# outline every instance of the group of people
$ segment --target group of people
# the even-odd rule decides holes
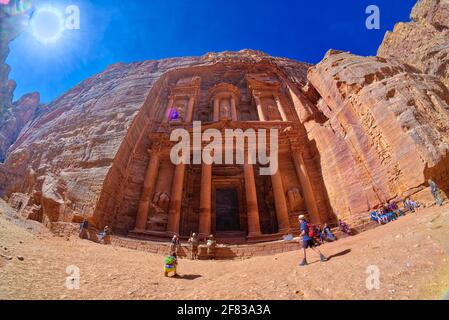
[[[112,234],[113,234],[111,229],[107,226],[104,227],[103,231],[100,232],[96,234],[93,234],[89,233],[89,223],[87,219],[84,219],[82,223],[80,224],[79,237],[82,239],[87,239],[92,240],[92,241],[106,244],[110,244],[111,243],[110,239]]]
[[[403,210],[400,209],[395,201],[391,201],[387,204],[380,206],[377,210],[373,210],[370,214],[371,220],[376,222],[379,224],[386,224],[397,219],[402,216],[405,216],[405,212],[410,212],[410,213],[414,212],[420,206],[418,202],[414,201],[410,198],[403,199]]]
[[[390,201],[390,203],[381,206],[375,210],[374,210],[370,213],[370,217],[372,221],[378,222],[380,224],[385,224],[392,221],[396,220],[398,217],[403,216],[405,215],[404,211],[399,209],[397,203],[394,201]],[[406,199],[405,201],[404,199],[404,209],[405,207]]]
[[[325,223],[322,227],[308,222],[303,214],[298,217],[300,228],[300,234],[304,256],[300,266],[304,266],[308,264],[306,256],[306,249],[310,248],[318,253],[322,262],[329,260],[317,247],[318,245],[323,243],[326,241],[335,241],[336,239],[329,226]],[[171,272],[175,277],[177,274],[177,267],[178,263],[177,256],[177,251],[180,246],[179,236],[174,235],[171,242],[169,255],[164,258],[164,275],[167,277]],[[199,240],[197,235],[193,233],[188,240],[191,250],[191,259],[194,260],[198,259],[198,254]],[[210,259],[214,258],[216,243],[214,236],[210,235],[206,242],[207,254]],[[348,224],[341,220],[339,220],[339,226],[341,231],[346,234],[351,235],[351,230]]]
[[[170,248],[170,254],[164,258],[164,275],[167,277],[171,272],[175,277],[177,274],[177,268],[178,262],[177,260],[178,250],[180,246],[180,240],[178,235],[174,235],[171,241]],[[196,233],[192,233],[188,241],[191,251],[191,260],[198,260],[198,255],[200,240]],[[214,259],[215,257],[216,246],[217,244],[215,239],[213,235],[210,235],[206,240],[205,244],[206,246],[208,259]]]
[[[405,215],[405,212],[413,213],[421,206],[417,201],[413,201],[409,196],[403,200],[403,210],[399,209],[397,204],[394,200],[387,204],[380,207],[370,213],[371,220],[378,222],[380,224],[386,224],[397,219],[397,218]],[[428,181],[430,191],[434,199],[436,205],[440,206],[443,204],[444,200],[441,194],[440,190],[435,182],[431,178]]]

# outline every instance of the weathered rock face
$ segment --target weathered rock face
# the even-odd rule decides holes
[[[364,58],[343,52],[330,51],[322,62],[309,70],[308,79],[321,96],[314,105],[315,113],[321,114],[321,119],[313,118],[304,122],[310,139],[316,142],[326,187],[334,210],[344,217],[364,213],[378,204],[394,198],[401,198],[422,188],[429,177],[438,178],[440,185],[447,190],[447,167],[449,163],[449,91],[439,79],[429,75],[423,74],[398,60],[373,57]]]
[[[15,142],[19,135],[21,131],[28,122],[34,118],[37,109],[39,105],[40,97],[39,93],[33,93],[25,95],[21,98],[17,102],[13,103],[11,108],[12,114],[11,114],[2,119],[2,125],[0,128],[0,163],[4,160],[3,158],[6,152],[11,145]]]
[[[24,125],[34,117],[34,113],[39,103],[39,94],[35,93],[26,95],[14,104],[12,100],[16,84],[13,80],[8,79],[10,68],[5,62],[9,52],[9,43],[15,39],[25,27],[27,23],[28,15],[27,6],[23,4],[17,7],[17,1],[10,1],[8,5],[0,4],[0,163],[3,162],[5,156],[8,149],[17,138]],[[17,8],[22,9],[17,12]]]
[[[411,15],[412,22],[406,23],[399,23],[395,26],[394,31],[387,33],[383,42],[378,51],[378,55],[384,57],[395,57],[417,68],[424,73],[434,75],[441,79],[446,86],[449,86],[449,0],[421,0],[415,6]]]

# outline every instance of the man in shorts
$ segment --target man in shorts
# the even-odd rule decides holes
[[[306,254],[306,249],[309,248],[320,254],[320,260],[323,262],[328,260],[316,247],[316,245],[313,239],[314,238],[309,235],[309,228],[307,220],[306,220],[304,215],[301,215],[297,218],[299,219],[300,229],[300,235],[302,238],[302,246],[304,253],[304,257],[302,261],[299,265],[301,266],[305,266],[309,263],[307,263]]]

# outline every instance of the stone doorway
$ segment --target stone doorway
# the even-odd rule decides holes
[[[238,231],[241,229],[240,222],[240,215],[238,194],[236,188],[216,188],[215,207],[215,232],[223,232]]]

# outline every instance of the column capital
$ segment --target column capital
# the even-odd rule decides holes
[[[148,147],[147,151],[148,155],[153,156],[160,156],[163,151],[163,149],[167,146],[163,143],[161,142],[153,144],[149,149]]]

